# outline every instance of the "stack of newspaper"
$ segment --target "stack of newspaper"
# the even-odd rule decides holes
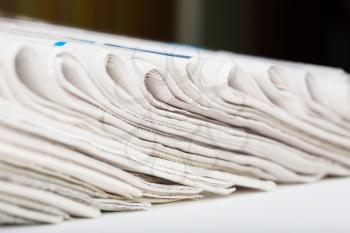
[[[327,176],[350,176],[350,75],[340,69],[253,57],[218,51],[210,51],[187,46],[154,42],[41,23],[1,18],[0,26],[0,224],[56,223],[76,217],[93,218],[107,211],[145,210],[153,204],[200,198],[207,192],[227,195],[242,187],[260,190],[271,190],[279,183],[304,183],[317,181]]]

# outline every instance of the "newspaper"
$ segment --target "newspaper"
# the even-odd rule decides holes
[[[0,171],[0,224],[22,224],[57,223],[77,217],[94,218],[107,211],[147,210],[154,204],[197,199],[209,192],[221,195],[228,195],[242,187],[266,191],[274,189],[276,184],[315,182],[327,176],[350,176],[350,75],[342,69],[241,55],[222,51],[212,51],[186,46],[137,39],[36,22],[0,18]]]

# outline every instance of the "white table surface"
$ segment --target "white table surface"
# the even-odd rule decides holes
[[[179,232],[276,232],[318,232],[339,232],[350,233],[350,178],[343,179],[329,179],[318,183],[303,185],[292,185],[282,186],[271,192],[261,192],[246,190],[237,192],[227,197],[209,197],[203,200],[168,204],[155,206],[151,210],[147,211],[106,214],[99,218],[75,220],[55,225],[34,226],[26,227],[11,227],[1,228],[0,232],[17,233],[45,233],[82,232],[86,233],[115,232],[160,232],[164,233]]]

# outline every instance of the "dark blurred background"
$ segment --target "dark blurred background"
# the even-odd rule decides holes
[[[285,59],[341,67],[350,72],[350,0],[315,1],[311,0],[300,1],[296,0],[0,0],[0,12],[9,15],[21,15],[41,19],[60,24],[75,26],[101,31],[157,40],[190,44],[215,49],[221,49],[241,53]]]

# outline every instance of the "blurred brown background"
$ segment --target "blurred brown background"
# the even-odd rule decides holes
[[[11,15],[21,15],[45,20],[61,24],[86,28],[96,30],[164,41],[191,44],[216,49],[222,49],[242,53],[335,66],[343,68],[350,72],[350,0],[317,1],[279,0],[0,0],[0,12]]]

